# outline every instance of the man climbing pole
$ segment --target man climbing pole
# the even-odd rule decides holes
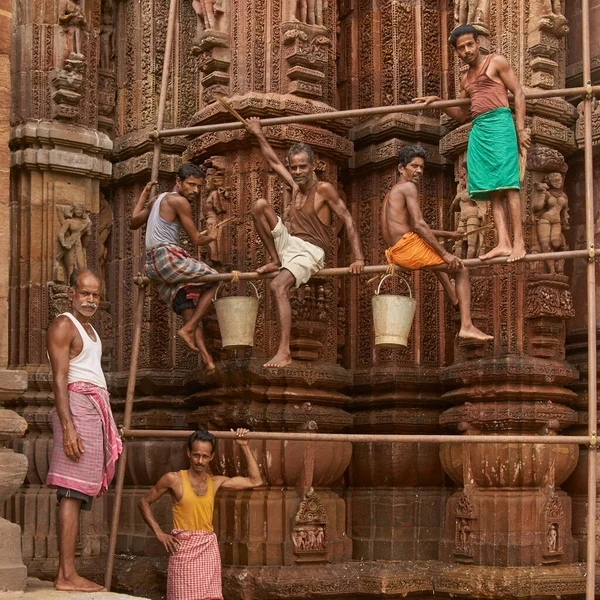
[[[248,477],[209,476],[209,465],[215,454],[216,441],[213,435],[207,431],[196,431],[187,440],[187,454],[190,464],[189,469],[165,474],[150,491],[139,501],[138,506],[145,521],[170,555],[168,568],[167,591],[167,600],[222,600],[221,565],[218,543],[213,527],[214,498],[219,489],[244,490],[263,485],[259,467],[244,437],[248,430],[238,427],[236,441],[245,457],[248,468]],[[151,505],[166,493],[170,495],[173,506],[173,531],[169,534],[163,531],[153,514]]]
[[[446,272],[434,271],[454,305],[458,304],[461,320],[459,338],[485,341],[494,339],[473,325],[471,317],[469,273],[460,259],[446,251],[434,236],[454,238],[456,233],[431,230],[423,218],[419,205],[419,192],[417,186],[423,174],[426,154],[421,146],[406,146],[400,150],[398,160],[399,180],[384,199],[381,215],[381,229],[384,241],[390,247],[385,251],[388,263],[411,269],[419,269],[426,266],[446,264]],[[455,276],[455,285],[449,280],[448,273]]]
[[[282,163],[266,139],[258,118],[249,118],[247,129],[256,136],[263,154],[270,167],[292,191],[290,211],[289,231],[266,199],[258,199],[251,210],[256,229],[272,261],[256,270],[260,273],[279,272],[269,285],[276,298],[281,338],[277,354],[263,366],[267,367],[283,367],[291,363],[290,343],[291,327],[291,310],[288,294],[293,286],[298,287],[308,281],[312,275],[324,267],[324,258],[330,244],[332,217],[332,210],[344,223],[355,261],[350,265],[350,273],[357,274],[364,270],[364,260],[358,233],[355,223],[345,204],[331,183],[318,181],[314,172],[314,155],[310,145],[303,143],[293,144],[288,153],[289,171]]]
[[[450,37],[450,41],[460,59],[470,67],[462,76],[460,98],[471,97],[471,107],[451,107],[443,109],[446,114],[460,123],[465,122],[470,115],[473,120],[469,137],[467,154],[468,190],[470,197],[476,200],[491,200],[493,216],[498,235],[498,245],[480,258],[484,260],[507,255],[509,263],[525,257],[526,251],[522,228],[519,167],[519,152],[524,155],[531,144],[530,135],[525,127],[526,104],[523,90],[514,72],[504,56],[492,53],[485,58],[480,52],[477,29],[469,24],[456,27]],[[504,200],[506,196],[514,233],[514,244],[511,245]],[[507,90],[514,94],[515,104],[516,132],[508,101]],[[427,96],[414,99],[426,105],[441,99],[436,96]]]
[[[161,297],[176,313],[182,316],[184,324],[177,333],[193,351],[201,353],[207,373],[215,371],[213,359],[207,351],[199,324],[208,310],[215,291],[215,285],[194,283],[195,278],[217,272],[201,261],[190,256],[179,244],[179,234],[182,226],[194,245],[207,245],[217,239],[217,228],[213,225],[208,225],[206,234],[200,233],[194,224],[190,204],[197,199],[205,174],[201,167],[193,164],[183,164],[178,171],[174,191],[161,194],[148,201],[151,188],[156,182],[146,184],[133,210],[130,222],[130,229],[135,230],[147,223],[145,242],[146,250],[146,274],[154,282]]]

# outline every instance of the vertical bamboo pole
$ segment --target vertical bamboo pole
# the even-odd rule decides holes
[[[125,404],[123,424],[124,429],[129,429],[131,424],[138,363],[145,294],[145,288],[140,279],[137,299],[134,328],[134,334],[129,376]],[[120,517],[125,472],[127,464],[128,442],[126,438],[123,443],[123,451],[118,462],[115,493],[104,584],[107,589],[111,588],[119,521]],[[172,49],[177,12],[177,0],[170,0],[163,66],[157,118],[157,131],[163,128],[164,118],[171,66]],[[151,174],[151,181],[157,181],[159,173],[159,165],[161,150],[161,138],[155,137],[154,150]]]
[[[588,433],[590,437],[588,448],[588,490],[587,525],[587,563],[586,600],[595,600],[596,569],[596,495],[597,461],[596,437],[597,425],[597,366],[596,331],[597,322],[596,307],[596,299],[594,221],[594,200],[592,138],[592,109],[591,66],[589,9],[589,0],[582,0],[582,50],[583,82],[588,89],[584,102],[584,151],[586,226],[586,240],[589,257],[587,268],[588,349]]]

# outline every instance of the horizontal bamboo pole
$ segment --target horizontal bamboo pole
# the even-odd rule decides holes
[[[528,254],[520,262],[535,262],[551,260],[592,258],[596,260],[600,258],[600,254],[586,250],[572,250],[556,252],[533,254]],[[479,268],[496,264],[502,264],[507,262],[507,257],[499,257],[490,260],[470,259],[463,260],[464,267]],[[198,277],[190,280],[199,283],[208,283],[229,281],[234,278],[234,273],[218,273]],[[323,268],[312,277],[334,277],[350,275],[349,267]],[[236,272],[235,277],[240,280],[254,280],[274,278],[279,272],[264,274],[253,272]],[[389,269],[389,265],[366,265],[362,274],[367,275],[371,274],[384,273]],[[135,277],[136,283],[146,285],[153,282],[146,277]],[[437,265],[423,268],[427,270],[442,270],[445,265]],[[397,266],[396,271],[411,271]]]
[[[384,106],[309,114],[299,114],[283,117],[261,119],[261,126],[270,126],[297,123],[308,123],[329,120],[374,116],[395,113],[403,113],[418,112],[424,110],[437,110],[445,108],[470,105],[470,99],[453,99],[433,102],[425,108],[423,104],[412,103],[400,105]],[[245,127],[241,122],[217,123],[198,126],[160,130],[156,130],[150,135],[152,139],[175,136],[199,135],[205,133],[241,129]],[[568,88],[530,91],[525,94],[526,99],[530,100],[559,97],[575,97],[584,95],[590,91],[589,87],[578,87],[576,88]],[[600,94],[600,86],[594,86],[590,88],[592,95]]]
[[[288,440],[326,442],[355,442],[424,443],[523,443],[546,444],[575,444],[596,445],[596,439],[587,436],[543,435],[470,435],[382,434],[342,434],[287,432],[248,432],[243,439],[256,440]],[[126,429],[122,431],[123,438],[153,438],[184,439],[190,436],[194,431],[174,430],[154,430]],[[210,431],[218,439],[239,439],[236,433],[232,431]]]

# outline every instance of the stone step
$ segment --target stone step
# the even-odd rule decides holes
[[[149,600],[138,596],[108,592],[89,593],[75,592],[67,592],[55,590],[52,582],[29,577],[27,583],[25,590],[21,592],[0,592],[0,600],[59,600],[63,599],[74,600]]]

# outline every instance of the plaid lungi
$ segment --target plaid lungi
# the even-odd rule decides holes
[[[147,277],[154,281],[160,296],[170,307],[179,290],[185,289],[187,299],[197,300],[200,296],[199,287],[207,284],[197,283],[191,283],[190,280],[203,275],[213,274],[217,272],[201,261],[194,258],[182,248],[172,244],[155,247],[147,251],[145,269]]]
[[[81,492],[90,496],[101,496],[107,488],[115,474],[115,463],[122,450],[122,444],[112,414],[107,390],[87,382],[75,382],[68,385],[70,410],[72,415],[74,426],[82,441],[84,450],[79,461],[73,461],[66,456],[63,449],[63,433],[56,409],[53,410],[53,448],[50,466],[46,481],[48,487],[62,487]]]
[[[213,532],[201,531],[185,531],[174,529],[171,534],[178,540],[179,544],[177,551],[170,556],[168,567],[167,592],[167,600],[222,600],[221,567],[221,560],[216,536]]]

